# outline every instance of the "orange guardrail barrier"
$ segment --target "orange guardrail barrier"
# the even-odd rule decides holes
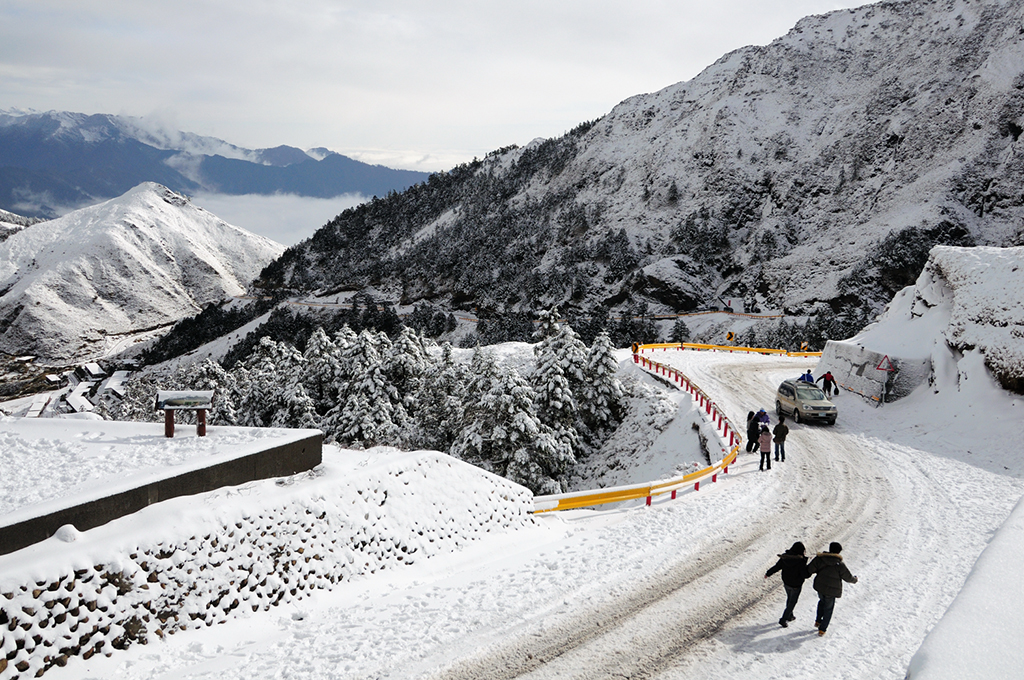
[[[637,346],[640,352],[646,350],[689,349],[696,350],[750,353],[795,357],[820,357],[822,352],[792,351],[781,349],[751,347],[745,346],[720,345],[696,343],[650,343]]]

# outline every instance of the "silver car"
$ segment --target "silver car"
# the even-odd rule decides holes
[[[837,407],[826,398],[822,390],[815,384],[793,379],[784,381],[778,388],[775,407],[778,415],[791,415],[796,423],[813,421],[820,422],[825,422],[829,425],[833,425],[837,418]]]

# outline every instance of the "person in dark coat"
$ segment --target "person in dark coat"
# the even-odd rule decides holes
[[[802,542],[795,542],[791,547],[783,553],[778,555],[778,562],[765,573],[765,580],[777,572],[781,571],[781,576],[787,597],[786,607],[779,621],[780,626],[787,627],[789,622],[795,620],[794,610],[801,592],[803,583],[809,576],[807,569],[807,557],[805,553],[805,548]]]
[[[785,416],[780,414],[779,422],[775,427],[773,431],[773,440],[775,444],[774,458],[776,462],[780,461],[785,462],[785,441],[790,429],[785,424]]]
[[[760,428],[754,411],[749,411],[747,419],[747,435],[748,439],[746,447],[746,451],[749,453],[753,452],[758,444],[758,440]]]
[[[826,397],[831,397],[833,390],[838,394],[838,385],[834,377],[829,370],[814,382],[823,381],[823,390]]]
[[[815,624],[818,629],[818,636],[824,636],[831,620],[836,599],[842,596],[843,581],[853,584],[858,582],[858,577],[852,575],[846,566],[841,555],[842,546],[837,542],[831,542],[828,553],[818,553],[807,566],[808,574],[816,574],[813,584],[813,589],[819,594],[819,599]]]
[[[761,454],[759,470],[764,470],[767,464],[767,470],[771,470],[771,451],[772,437],[767,425],[761,425],[761,428],[758,440]]]

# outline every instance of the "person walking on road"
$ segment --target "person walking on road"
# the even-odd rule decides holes
[[[767,425],[762,425],[759,436],[760,455],[761,454],[759,470],[763,471],[767,464],[767,470],[771,470],[771,452],[772,436]]]
[[[826,397],[831,397],[833,390],[838,394],[838,384],[834,377],[829,370],[814,382],[823,381],[822,387]]]
[[[747,435],[748,439],[746,449],[747,453],[752,453],[758,445],[758,440],[760,428],[754,411],[749,411],[747,419]]]
[[[779,463],[781,455],[781,462],[785,462],[785,441],[790,429],[785,424],[785,415],[779,415],[779,422],[775,427],[773,431],[773,440],[775,444],[774,459]]]
[[[807,558],[803,543],[798,541],[783,553],[778,555],[778,562],[766,572],[765,579],[780,571],[787,598],[786,607],[779,621],[779,626],[788,627],[789,622],[795,620],[794,610],[801,592],[803,583],[809,576],[807,569]]]
[[[803,374],[796,380],[812,384],[815,382],[813,375],[810,369],[808,369],[805,374]]]
[[[807,566],[808,574],[816,574],[812,586],[819,596],[815,625],[819,636],[825,635],[831,620],[836,599],[842,597],[843,581],[853,584],[858,583],[858,578],[851,573],[845,564],[841,555],[842,545],[837,542],[831,542],[827,553],[818,553]]]

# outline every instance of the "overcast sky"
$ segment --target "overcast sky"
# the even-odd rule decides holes
[[[442,170],[505,145],[559,135],[581,122],[600,117],[625,98],[691,78],[728,51],[750,44],[765,44],[786,33],[800,17],[866,3],[831,0],[675,0],[570,0],[516,0],[511,2],[404,0],[177,0],[173,3],[131,0],[1,0],[0,5],[0,107],[144,116],[176,129],[217,137],[251,149],[285,144],[305,148],[323,146],[361,160],[410,169]]]

